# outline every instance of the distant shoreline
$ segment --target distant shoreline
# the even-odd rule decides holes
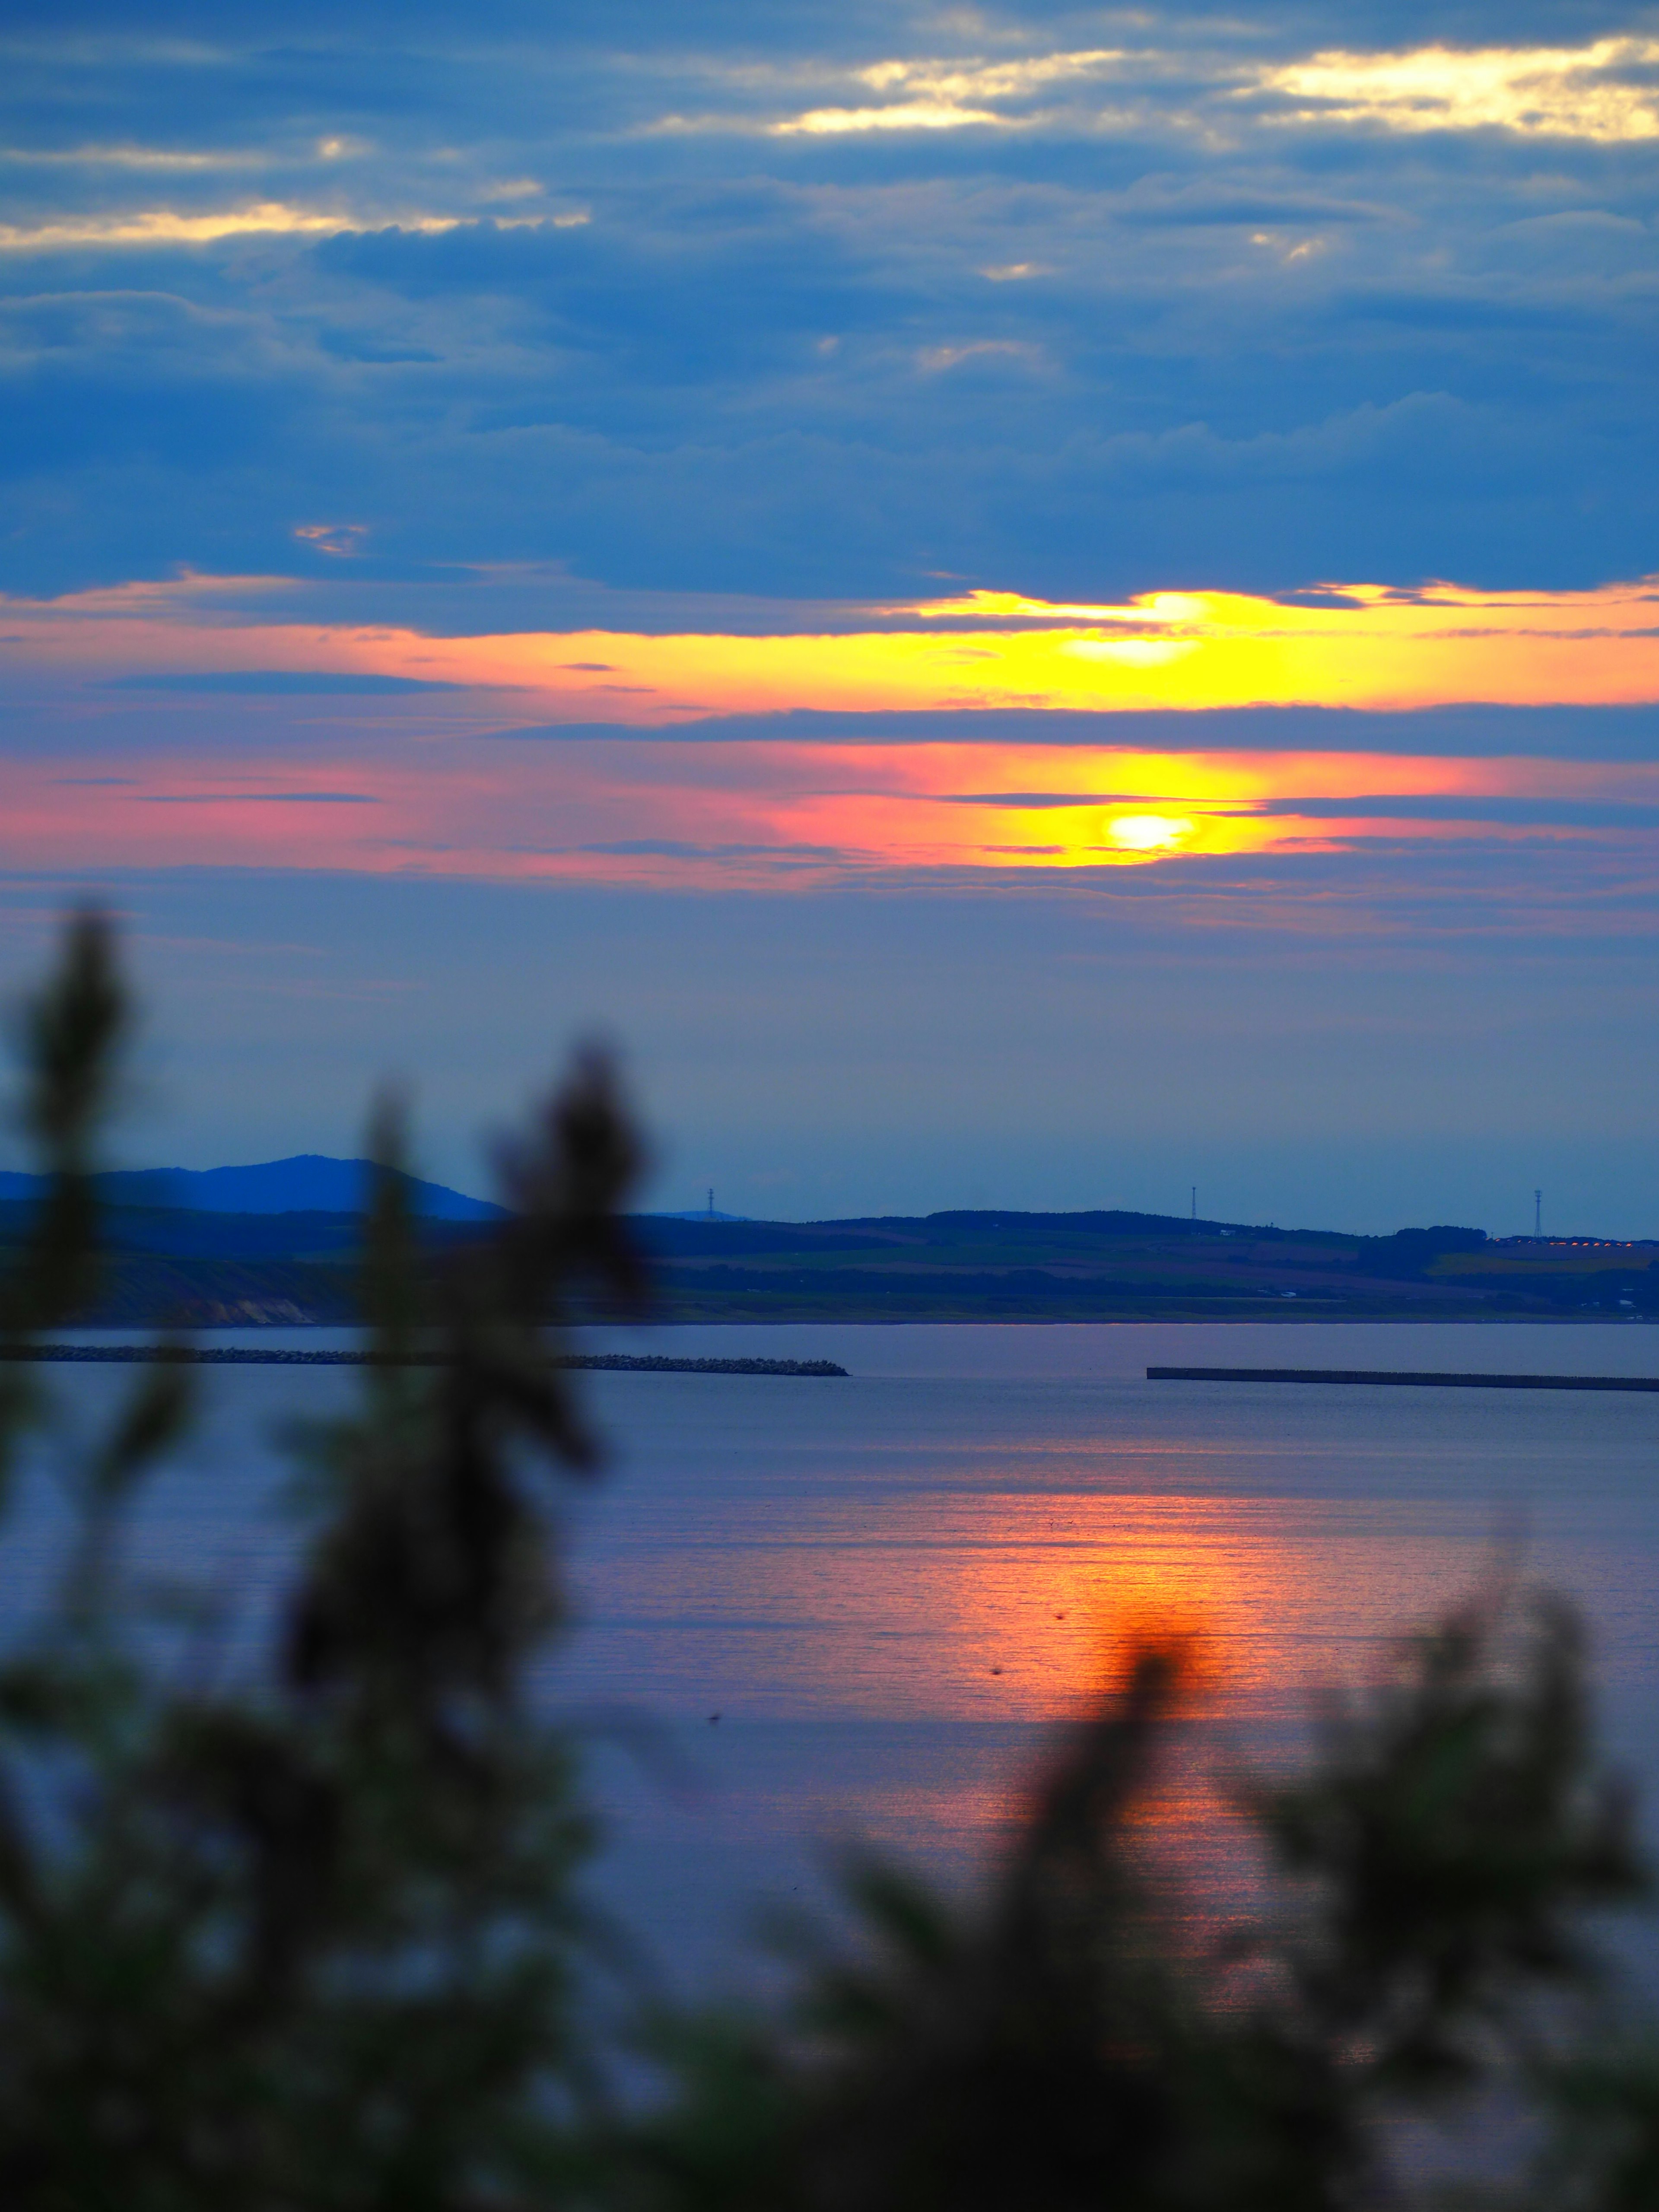
[[[1198,1309],[1125,1310],[1091,1314],[1058,1313],[1031,1310],[999,1313],[942,1311],[898,1315],[873,1311],[702,1316],[690,1313],[652,1324],[658,1328],[961,1326],[1099,1327],[1164,1324],[1218,1327],[1291,1324],[1345,1327],[1391,1325],[1581,1327],[1653,1323],[1659,1315],[1603,1312],[1553,1314],[1547,1311],[1447,1311],[1443,1309],[1383,1309],[1372,1312],[1292,1310],[1265,1309],[1221,1313]],[[580,1326],[600,1328],[615,1324],[595,1322]]]
[[[1440,1225],[1372,1237],[1108,1212],[1056,1215],[975,1212],[800,1224],[647,1218],[629,1224],[653,1285],[652,1316],[665,1324],[988,1323],[1659,1318],[1659,1244],[1590,1239],[1492,1241],[1479,1230]],[[106,1217],[110,1246],[100,1285],[76,1326],[112,1328],[349,1327],[362,1320],[357,1256],[363,1225],[356,1215],[235,1215],[114,1206]],[[417,1266],[441,1273],[447,1254],[477,1239],[480,1224],[451,1221],[423,1224]],[[0,1205],[0,1248],[27,1229],[27,1207]],[[629,1318],[599,1308],[588,1316],[598,1324]]]
[[[252,1365],[428,1368],[455,1364],[440,1352],[392,1355],[344,1348],[316,1351],[167,1343],[88,1345],[54,1342],[0,1346],[0,1362],[16,1364]],[[547,1364],[562,1370],[708,1374],[847,1379],[848,1370],[833,1361],[746,1357],[681,1358],[660,1355],[556,1354]]]

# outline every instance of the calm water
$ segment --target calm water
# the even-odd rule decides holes
[[[1147,1384],[1152,1361],[1659,1374],[1659,1334],[1639,1324],[1575,1327],[1283,1324],[687,1328],[616,1341],[679,1352],[832,1357],[853,1370],[848,1382],[659,1376],[589,1377],[615,1461],[605,1489],[575,1512],[571,1530],[583,1623],[549,1678],[549,1692],[594,1729],[596,1785],[610,1831],[604,1887],[682,1976],[737,1975],[757,1898],[813,1894],[835,1840],[867,1836],[964,1881],[994,1849],[1019,1783],[1056,1723],[1085,1702],[1112,1635],[1134,1621],[1182,1620],[1204,1629],[1214,1663],[1216,1715],[1206,1743],[1282,1756],[1319,1685],[1361,1677],[1383,1640],[1515,1561],[1580,1600],[1593,1626],[1607,1738],[1658,1802],[1659,1397]],[[159,1488],[143,1530],[144,1560],[259,1595],[280,1577],[283,1540],[262,1516],[279,1463],[269,1440],[279,1413],[342,1405],[353,1386],[342,1372],[234,1370],[209,1375],[210,1419],[200,1442]],[[0,1599],[23,1605],[49,1547],[51,1514],[38,1506],[8,1547]],[[84,1407],[108,1401],[118,1376],[81,1371],[62,1383]],[[265,1331],[214,1340],[289,1341]]]

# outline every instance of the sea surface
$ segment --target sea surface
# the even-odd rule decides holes
[[[959,1887],[983,1879],[1057,1730],[1097,1697],[1115,1644],[1139,1628],[1191,1627],[1204,1640],[1205,1709],[1165,1817],[1200,1878],[1226,1887],[1232,1844],[1214,1821],[1213,1774],[1297,1757],[1320,1693],[1368,1679],[1392,1640],[1474,1591],[1540,1582],[1574,1598],[1589,1620],[1605,1741],[1659,1808],[1659,1396],[1147,1382],[1154,1362],[1659,1375],[1659,1332],[1644,1324],[1273,1324],[696,1326],[592,1337],[592,1348],[835,1358],[851,1370],[845,1381],[611,1373],[580,1378],[611,1457],[603,1481],[567,1513],[577,1623],[540,1686],[584,1730],[605,1840],[597,1884],[671,1982],[702,1990],[765,1973],[755,1930],[778,1904],[827,1911],[838,1858],[858,1843],[902,1856]],[[280,1586],[291,1542],[274,1507],[283,1481],[280,1425],[343,1408],[355,1385],[343,1370],[207,1370],[205,1426],[145,1505],[136,1547],[144,1570],[204,1580],[257,1616]],[[0,1601],[15,1619],[37,1600],[63,1521],[39,1468],[0,1553]],[[48,1370],[79,1425],[113,1401],[122,1370]],[[204,1341],[319,1348],[351,1340],[343,1332],[212,1332]]]

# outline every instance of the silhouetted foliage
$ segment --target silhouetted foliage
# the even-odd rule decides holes
[[[269,1665],[226,1680],[186,1659],[125,1586],[115,1540],[119,1509],[187,1419],[191,1370],[174,1364],[149,1368],[88,1458],[77,1504],[81,1529],[57,1599],[0,1663],[0,2203],[69,2211],[174,2212],[174,2208],[466,2207],[562,2200],[568,2186],[584,2058],[572,2020],[573,1867],[586,1844],[565,1743],[526,1705],[524,1671],[560,1612],[546,1477],[586,1472],[595,1453],[545,1343],[569,1286],[585,1279],[631,1299],[641,1283],[617,1219],[637,1156],[606,1068],[586,1062],[505,1163],[519,1217],[448,1268],[418,1263],[396,1178],[381,1176],[364,1274],[374,1351],[356,1415],[310,1437],[310,1530]],[[72,927],[58,976],[27,1013],[26,1122],[52,1179],[32,1243],[4,1295],[11,1350],[74,1310],[96,1261],[89,1177],[125,1024],[107,929],[89,917]],[[7,1364],[1,1436],[9,1461],[38,1407],[26,1364]],[[380,1158],[397,1164],[396,1117],[379,1126]]]
[[[1541,2063],[1581,2020],[1548,2002],[1558,1989],[1588,1997],[1599,1979],[1579,1916],[1641,1891],[1626,1795],[1594,1770],[1577,1632],[1562,1607],[1474,1607],[1405,1647],[1373,1696],[1329,1716],[1323,1757],[1298,1781],[1240,1793],[1290,1889],[1279,1912],[1194,1940],[1149,1850],[1142,1809],[1183,1678],[1182,1648],[1142,1648],[1103,1713],[1079,1732],[1039,1794],[984,1905],[953,1912],[915,1883],[872,1864],[854,1881],[866,1941],[862,1958],[820,1966],[790,2040],[710,2027],[685,2103],[655,2124],[639,2203],[762,2212],[1321,2212],[1406,2202],[1396,2151],[1403,2119],[1455,2116],[1500,2087],[1572,2112],[1550,2171],[1561,2186],[1570,2160],[1579,2203],[1607,2211],[1651,2199],[1607,2192],[1599,2174],[1650,2173],[1659,2134],[1646,2114],[1647,2077],[1606,2062]]]
[[[579,1995],[585,1934],[574,1879],[588,1843],[570,1745],[528,1695],[528,1668],[562,1620],[554,1490],[598,1458],[548,1341],[579,1285],[637,1305],[645,1287],[619,1218],[639,1152],[605,1064],[587,1060],[500,1164],[512,1218],[439,1264],[417,1254],[397,1175],[380,1178],[362,1271],[374,1352],[354,1414],[303,1437],[302,1547],[266,1650],[242,1661],[209,1618],[157,1612],[122,1566],[124,1515],[191,1418],[191,1368],[149,1368],[75,1471],[75,1531],[58,1589],[0,1650],[0,2204],[27,2212],[1340,2212],[1412,2201],[1395,2155],[1402,2122],[1474,2112],[1500,2094],[1536,2137],[1532,2179],[1489,2183],[1480,2202],[1555,2212],[1632,2212],[1659,2203],[1659,2039],[1612,2013],[1583,1917],[1642,1889],[1628,1799],[1595,1760],[1577,1626],[1560,1605],[1497,1595],[1403,1645],[1370,1694],[1331,1708],[1305,1772],[1237,1786],[1240,1830],[1261,1845],[1260,1907],[1225,1926],[1180,1913],[1148,1808],[1190,1674],[1185,1644],[1146,1643],[1055,1760],[981,1899],[963,1905],[874,1860],[851,1876],[858,1938],[807,1960],[788,2015],[658,2020],[650,2033],[666,2087],[654,2102],[620,2112],[598,2093],[606,2061]],[[127,1024],[108,928],[83,917],[23,1024],[24,1124],[52,1183],[0,1304],[8,1353],[74,1315],[96,1278],[95,1171]],[[10,1478],[45,1407],[27,1360],[0,1362],[0,1465]],[[402,1165],[400,1118],[382,1109],[374,1151],[389,1170]]]

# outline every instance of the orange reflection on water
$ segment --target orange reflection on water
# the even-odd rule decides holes
[[[1490,1568],[1489,1529],[1481,1516],[1453,1530],[1364,1504],[1143,1492],[889,1492],[846,1504],[769,1502],[744,1516],[709,1520],[693,1545],[679,1531],[657,1548],[643,1531],[606,1560],[593,1618],[574,1652],[574,1686],[690,1723],[857,1723],[865,1762],[790,1784],[788,1821],[830,1838],[862,1835],[970,1875],[1017,1825],[1066,1728],[1097,1710],[1136,1634],[1201,1631],[1202,1669],[1134,1821],[1168,1875],[1227,1907],[1248,1903],[1260,1866],[1229,1793],[1245,1753],[1280,1758],[1300,1743],[1319,1691],[1370,1679],[1385,1643],[1468,1594]],[[892,1749],[886,1731],[896,1723],[907,1749]]]
[[[584,1662],[614,1690],[757,1717],[1047,1723],[1077,1717],[1096,1696],[1107,1656],[1138,1623],[1201,1628],[1216,1704],[1242,1718],[1296,1721],[1316,1684],[1364,1672],[1378,1644],[1468,1589],[1486,1559],[1485,1532],[1473,1528],[1465,1542],[1408,1528],[1389,1535],[1370,1510],[1273,1500],[1145,1495],[934,1493],[918,1502],[890,1493],[876,1507],[819,1508],[793,1521],[802,1540],[775,1544],[740,1529],[696,1548],[635,1543],[606,1565],[603,1613],[584,1638]]]

